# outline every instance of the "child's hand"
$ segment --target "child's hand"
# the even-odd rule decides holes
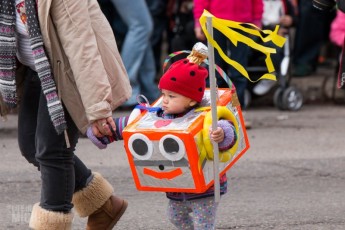
[[[101,139],[101,138],[96,137],[93,133],[92,128],[93,127],[89,126],[86,133],[87,137],[91,140],[94,145],[95,145],[100,149],[105,149],[107,146],[107,144],[102,142]]]
[[[218,128],[214,131],[212,131],[210,132],[210,136],[211,140],[212,140],[217,143],[219,143],[223,141],[224,139],[224,132],[222,128],[220,127],[216,127]]]

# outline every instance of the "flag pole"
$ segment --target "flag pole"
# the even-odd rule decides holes
[[[216,87],[215,68],[214,52],[214,48],[210,42],[211,41],[208,41],[208,45],[209,77],[210,84],[211,102],[212,127],[212,131],[217,129],[217,91]],[[219,154],[218,143],[212,141],[213,147],[214,156],[213,161],[214,183],[214,189],[215,203],[219,203],[220,198],[220,194],[219,171]],[[207,19],[206,24],[208,33],[210,34],[211,38],[213,38],[213,34],[212,17],[207,17]]]

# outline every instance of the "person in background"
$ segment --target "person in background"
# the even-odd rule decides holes
[[[339,10],[338,10],[335,18],[331,24],[330,35],[329,34],[330,40],[330,41],[339,47],[343,47],[344,46],[345,32],[345,13]]]
[[[18,106],[18,141],[20,150],[23,156],[41,172],[41,200],[33,206],[29,224],[29,228],[37,230],[45,229],[54,230],[71,229],[73,217],[72,207],[83,217],[88,217],[86,229],[111,229],[121,217],[127,208],[127,201],[113,194],[113,187],[101,174],[91,171],[74,153],[80,132],[85,133],[90,126],[95,136],[112,135],[108,125],[115,127],[112,117],[112,111],[129,98],[131,90],[127,75],[118,51],[112,31],[96,0],[91,0],[81,4],[75,1],[52,1],[40,0],[37,8],[37,0],[18,0],[14,1],[0,0],[0,41],[1,45],[0,78],[0,109],[4,117],[8,111]]]
[[[153,21],[149,10],[145,0],[110,0],[114,6],[123,22],[128,27],[122,45],[121,52],[121,56],[129,77],[130,83],[132,87],[132,96],[121,107],[125,109],[133,109],[137,102],[136,97],[141,94],[145,95],[150,103],[157,99],[159,92],[155,84],[156,72],[155,61],[152,48],[151,41],[150,41],[153,30]]]
[[[170,12],[171,15],[170,20],[170,29],[171,33],[170,48],[170,52],[173,52],[183,50],[187,50],[194,45],[197,41],[194,31],[193,3],[193,0],[174,0]]]
[[[328,35],[329,35],[330,25],[335,16],[335,11],[323,11],[315,8],[312,4],[312,0],[298,0],[298,11],[297,18],[296,31],[294,40],[293,57],[293,68],[292,75],[298,77],[309,76],[315,72],[319,63],[319,58],[321,49],[325,43],[329,40]]]
[[[345,89],[344,83],[345,69],[345,17],[345,12],[338,10],[337,13],[336,17],[332,23],[329,37],[330,35],[330,41],[336,45],[339,49],[339,59],[337,68],[338,74],[338,87],[342,89]],[[345,0],[343,4],[345,5]]]
[[[194,16],[194,28],[196,37],[199,41],[206,42],[206,38],[201,28],[199,20],[202,14],[205,9],[218,18],[246,23],[252,23],[260,28],[263,11],[263,0],[194,0],[194,8],[193,12]],[[248,64],[249,48],[246,44],[240,43],[236,46],[229,41],[227,37],[217,30],[213,31],[214,38],[225,53],[231,58],[246,68]],[[245,110],[248,104],[245,99],[245,92],[249,81],[244,77],[233,67],[226,63],[216,51],[215,53],[215,63],[226,72],[235,86],[240,104],[243,110]],[[226,82],[216,73],[218,87],[223,88],[227,88],[228,86]],[[251,127],[251,121],[245,118],[245,127],[249,130]],[[206,85],[209,85],[208,81]]]
[[[246,23],[252,23],[261,28],[261,22],[263,11],[263,0],[194,0],[194,21],[195,23],[194,27],[196,36],[198,40],[205,42],[206,38],[200,26],[199,20],[204,10],[205,9],[218,18]],[[238,43],[235,47],[221,32],[214,30],[214,38],[225,53],[230,53],[229,57],[239,63],[245,68],[247,67],[249,50],[248,46],[242,43]],[[215,63],[221,67],[230,77],[235,86],[241,106],[245,110],[245,90],[247,86],[247,79],[240,74],[236,69],[226,63],[216,51],[215,53]],[[217,83],[218,87],[229,87],[221,77],[217,76]]]
[[[289,36],[289,29],[296,25],[297,21],[296,15],[295,8],[293,4],[290,0],[264,0],[264,10],[262,20],[262,29],[274,31],[275,27],[279,26],[278,34],[281,36]],[[276,83],[276,81],[268,80],[259,80],[253,88],[253,92],[257,95],[263,95],[267,93]],[[273,47],[277,50],[276,54],[271,55],[272,60],[275,70],[277,78],[281,77],[280,74],[280,65],[284,57],[284,49],[273,45]]]
[[[168,25],[168,17],[167,10],[169,2],[169,0],[146,0],[146,2],[153,20],[153,31],[151,37],[151,44],[153,52],[154,59],[155,61],[156,75],[156,79],[159,79],[158,75],[162,71],[161,68],[161,61],[163,38],[164,33],[167,31]]]

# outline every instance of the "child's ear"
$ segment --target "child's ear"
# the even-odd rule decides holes
[[[189,103],[190,107],[193,107],[198,103],[194,100],[193,100]]]

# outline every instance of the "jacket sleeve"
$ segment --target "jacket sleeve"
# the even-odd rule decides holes
[[[234,125],[229,121],[227,120],[219,120],[217,123],[218,127],[222,128],[224,132],[224,140],[218,144],[218,147],[220,151],[225,151],[231,148],[235,143],[237,139],[237,136]]]
[[[344,13],[339,10],[338,11],[336,17],[331,24],[330,35],[330,40],[335,44],[340,47],[342,47],[344,43],[345,31],[345,13]]]
[[[117,140],[123,140],[123,134],[122,136],[123,129],[127,126],[128,122],[129,116],[125,116],[123,117],[113,118],[116,126],[115,137],[116,135]]]
[[[252,11],[253,19],[253,23],[256,24],[261,24],[262,17],[263,13],[263,0],[252,0],[252,7],[253,13]]]
[[[111,102],[111,87],[108,78],[99,50],[97,40],[97,34],[93,31],[95,26],[110,26],[104,23],[105,18],[100,9],[96,0],[86,1],[83,2],[62,0],[56,1],[53,0],[51,7],[51,16],[60,40],[64,51],[67,57],[79,92],[88,118],[91,122],[98,119],[108,117],[112,115]],[[109,38],[115,40],[111,31]]]

